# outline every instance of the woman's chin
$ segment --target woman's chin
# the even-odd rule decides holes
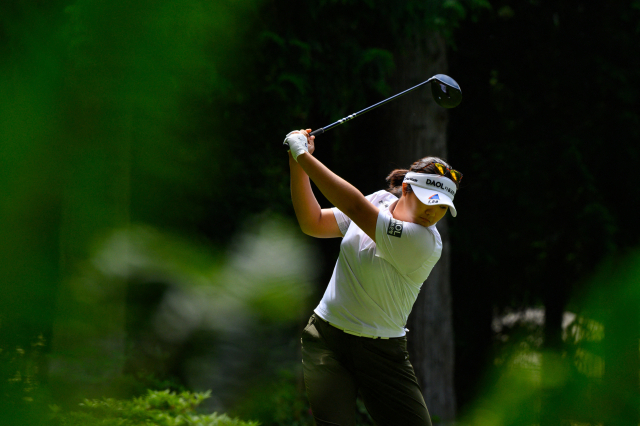
[[[430,220],[421,218],[417,218],[415,222],[416,223],[423,226],[428,227],[432,225],[432,223]]]

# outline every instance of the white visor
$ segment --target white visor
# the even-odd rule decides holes
[[[444,205],[448,206],[453,217],[457,217],[457,212],[453,203],[456,191],[456,185],[448,178],[434,174],[429,174],[408,172],[405,177],[403,183],[407,183],[411,185],[413,191],[422,203],[428,205]]]

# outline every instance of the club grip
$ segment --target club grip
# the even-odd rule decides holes
[[[325,129],[324,128],[320,128],[313,131],[308,135],[309,137],[324,133],[325,131]],[[285,139],[285,142],[283,142],[283,148],[286,150],[284,151],[288,151],[290,148],[288,144]]]

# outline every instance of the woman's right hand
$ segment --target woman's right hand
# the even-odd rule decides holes
[[[308,146],[308,150],[309,154],[313,154],[315,150],[315,135],[310,137],[309,138],[309,133],[311,133],[312,129],[308,129],[304,130],[300,130],[300,134],[301,133],[307,137]]]

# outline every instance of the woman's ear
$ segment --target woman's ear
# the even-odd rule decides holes
[[[409,184],[407,183],[402,183],[402,195],[406,196],[408,195],[407,188]]]

